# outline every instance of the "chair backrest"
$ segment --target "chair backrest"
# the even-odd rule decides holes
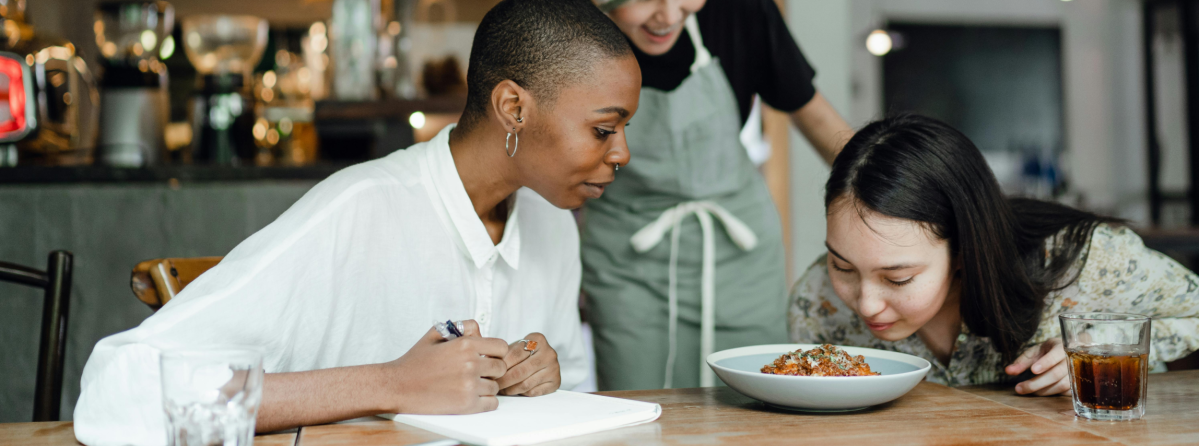
[[[148,260],[139,263],[134,267],[131,277],[131,287],[136,297],[154,310],[159,309],[177,295],[188,284],[221,261],[222,257],[197,257],[193,258],[169,258]]]
[[[39,354],[35,393],[33,421],[59,421],[61,404],[64,358],[65,354],[67,321],[69,306],[72,272],[73,255],[68,251],[52,251],[49,256],[47,270],[42,271],[16,264],[0,262],[0,281],[16,283],[44,289],[44,301],[39,343]]]

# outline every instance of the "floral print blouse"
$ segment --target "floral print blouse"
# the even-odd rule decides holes
[[[1140,237],[1128,228],[1101,224],[1093,231],[1090,242],[1067,277],[1073,278],[1080,269],[1077,280],[1064,289],[1048,294],[1037,332],[1024,349],[1062,335],[1057,314],[1069,312],[1114,312],[1144,314],[1152,317],[1151,351],[1149,357],[1151,370],[1166,362],[1175,360],[1199,349],[1199,276],[1163,254],[1145,247]],[[1006,365],[988,338],[972,334],[963,323],[948,364],[940,363],[927,346],[914,334],[905,339],[892,342],[875,338],[859,317],[835,293],[831,285],[825,253],[812,265],[792,290],[789,312],[789,331],[792,342],[866,347],[900,352],[924,358],[933,365],[926,379],[932,382],[953,386],[1013,381],[1003,370]]]

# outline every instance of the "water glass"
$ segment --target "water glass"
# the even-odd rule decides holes
[[[1076,414],[1089,419],[1104,420],[1131,420],[1140,418],[1145,414],[1148,364],[1151,330],[1151,319],[1144,315],[1113,313],[1069,313],[1059,315],[1065,349],[1069,358],[1069,367],[1073,404]]]
[[[253,444],[256,418],[262,397],[263,372],[261,351],[251,348],[230,347],[222,348],[190,349],[164,352],[161,356],[160,366],[163,401],[168,423],[168,446],[244,446]]]

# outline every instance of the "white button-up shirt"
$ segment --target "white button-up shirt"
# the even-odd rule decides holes
[[[159,445],[166,443],[165,418],[159,386],[159,351],[209,345],[255,345],[266,349],[264,367],[268,374],[387,362],[402,356],[436,321],[476,319],[484,335],[512,342],[541,331],[559,354],[563,388],[568,389],[583,381],[588,372],[577,307],[581,269],[577,228],[569,211],[558,209],[530,189],[519,190],[500,243],[494,244],[467,195],[449,150],[449,127],[431,141],[338,172],[314,187],[275,221],[241,243],[218,264],[136,328],[104,338],[96,346],[83,371],[81,395],[74,412],[76,438],[88,445],[128,444]]]

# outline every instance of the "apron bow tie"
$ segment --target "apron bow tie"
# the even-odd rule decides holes
[[[714,375],[704,362],[713,351],[715,326],[714,290],[715,270],[715,246],[712,217],[716,217],[734,243],[744,251],[752,250],[758,242],[756,235],[748,226],[722,207],[712,201],[703,200],[682,203],[663,212],[658,218],[635,233],[630,241],[635,251],[645,253],[660,243],[667,232],[671,232],[671,247],[669,267],[669,347],[667,359],[664,388],[672,388],[673,367],[676,354],[678,314],[677,277],[677,264],[681,221],[694,213],[699,221],[702,235],[701,300],[701,347],[700,386],[709,387],[714,385]]]

